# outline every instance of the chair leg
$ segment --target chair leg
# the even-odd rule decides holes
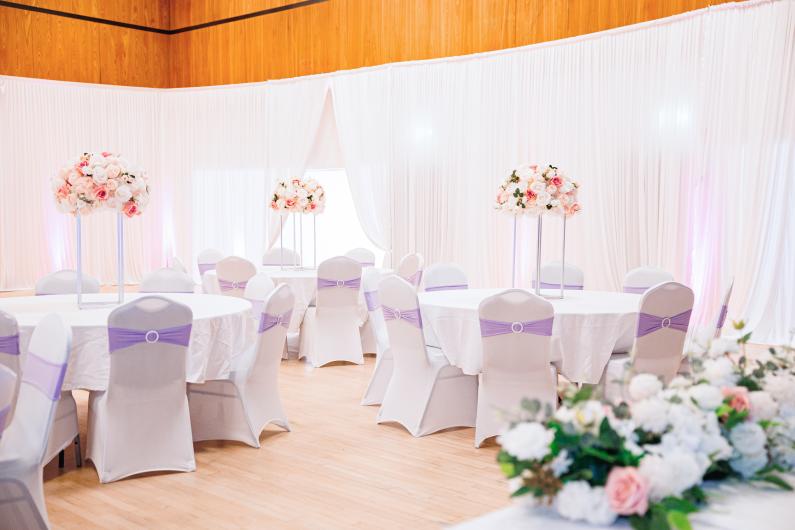
[[[64,452],[62,449],[59,453],[58,458],[58,467],[62,469],[63,467],[64,469],[65,461],[65,457]]]
[[[74,442],[75,444],[75,461],[78,468],[82,467],[82,461],[81,446],[80,435],[78,434],[75,438]]]

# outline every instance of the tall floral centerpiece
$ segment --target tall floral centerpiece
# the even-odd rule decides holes
[[[146,173],[142,170],[134,168],[130,163],[118,154],[105,151],[99,153],[84,153],[64,167],[51,180],[56,206],[60,212],[74,215],[76,219],[77,268],[78,280],[78,304],[80,308],[90,304],[82,302],[82,241],[81,220],[83,216],[96,212],[109,210],[117,212],[117,239],[118,303],[123,303],[124,293],[123,218],[141,215],[148,205],[150,198],[150,190]]]
[[[303,180],[297,177],[290,180],[281,180],[276,183],[271,199],[270,208],[280,214],[280,247],[283,254],[283,231],[284,219],[287,215],[291,215],[293,220],[293,250],[300,246],[299,257],[303,260],[303,214],[313,214],[313,267],[316,267],[317,242],[316,235],[316,216],[324,211],[326,199],[324,188],[314,179]],[[299,242],[296,241],[296,215],[300,224],[299,233]],[[301,267],[302,263],[293,263],[297,267]],[[281,258],[282,268],[285,261]]]
[[[537,216],[537,227],[536,279],[535,284],[536,294],[540,294],[542,220],[545,213],[563,217],[563,239],[560,296],[563,297],[564,285],[566,219],[580,211],[581,207],[578,198],[579,183],[567,176],[565,172],[551,165],[528,164],[513,170],[498,188],[495,207],[497,210],[514,216],[512,285],[516,284],[516,245],[517,217],[524,215]]]

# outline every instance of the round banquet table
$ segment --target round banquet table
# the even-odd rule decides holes
[[[549,299],[555,311],[552,335],[552,361],[560,363],[562,374],[572,382],[597,384],[612,353],[629,351],[633,342],[639,308],[640,295],[614,292],[588,291],[566,291],[564,299]],[[484,299],[505,289],[470,289],[419,293],[419,298],[427,345],[441,348],[449,362],[467,374],[474,375],[481,373],[483,356],[478,312],[479,303]],[[559,291],[542,289],[542,294],[556,295]]]
[[[0,299],[0,309],[12,315],[17,319],[20,331],[20,346],[22,363],[33,330],[42,317],[50,313],[57,313],[72,330],[72,349],[63,386],[64,390],[78,389],[97,390],[106,390],[109,374],[109,352],[107,328],[108,315],[118,305],[106,305],[79,310],[75,294],[64,295],[31,296]],[[163,296],[188,306],[193,310],[193,322],[186,365],[187,382],[200,383],[207,380],[228,377],[234,356],[244,353],[246,347],[253,342],[256,334],[256,325],[249,317],[251,303],[239,298],[201,294],[173,293],[125,293],[125,302],[144,296]],[[85,301],[115,301],[116,294],[84,295]]]

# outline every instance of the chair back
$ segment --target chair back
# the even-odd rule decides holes
[[[377,353],[380,355],[388,350],[389,344],[385,321],[381,307],[378,289],[383,277],[381,273],[372,267],[363,269],[362,287],[369,318],[376,340]]]
[[[415,287],[397,275],[384,278],[381,282],[378,291],[388,336],[389,348],[395,363],[395,368],[399,370],[412,370],[421,369],[429,364],[423,332],[423,327],[420,309]]]
[[[668,382],[676,375],[680,364],[694,300],[693,291],[685,285],[675,282],[665,282],[648,290],[641,299],[632,363],[635,373],[649,373],[662,377]]]
[[[242,297],[248,282],[257,272],[256,266],[251,262],[243,258],[235,256],[231,256],[223,259],[216,264],[216,271],[218,283],[222,295]]]
[[[75,270],[63,269],[49,274],[39,279],[35,285],[35,295],[41,295],[73,294],[77,293],[77,273]],[[82,293],[87,294],[98,293],[100,290],[100,282],[96,279],[83,273],[82,282]]]
[[[34,330],[30,340],[21,375],[17,400],[12,422],[6,427],[0,448],[0,454],[5,453],[1,447],[7,445],[14,448],[14,452],[22,458],[37,465],[43,465],[47,450],[50,432],[61,393],[71,346],[71,328],[65,325],[57,314],[49,314],[42,318]]]
[[[0,311],[0,366],[4,366],[8,368],[18,375],[19,373],[19,331],[16,318],[10,314]]]
[[[364,267],[375,267],[375,254],[371,250],[364,248],[356,248],[347,252],[345,256],[350,258],[360,263]]]
[[[724,324],[728,314],[728,308],[732,293],[733,290],[734,278],[732,278],[726,290],[725,290],[720,309],[716,319],[716,324],[714,334],[714,338],[720,338]]]
[[[397,274],[416,288],[419,286],[422,279],[424,263],[424,259],[420,253],[412,253],[403,257],[398,265]]]
[[[139,289],[140,292],[149,293],[193,293],[195,288],[194,282],[186,273],[174,268],[161,268],[146,275],[142,280]]]
[[[265,252],[262,259],[262,264],[266,266],[291,265],[297,265],[301,263],[301,258],[299,253],[291,249],[285,248],[272,248]]]
[[[340,256],[323,261],[318,267],[316,305],[319,311],[325,307],[354,307],[358,305],[362,274],[362,267],[360,263],[348,257]]]
[[[216,264],[224,258],[225,254],[218,250],[214,249],[205,249],[200,252],[197,257],[197,264],[200,276],[210,270],[215,270]]]
[[[187,274],[189,273],[187,268],[181,260],[177,256],[172,256],[168,263],[169,268],[177,270]]]
[[[272,380],[268,375],[278,368],[282,358],[289,326],[295,303],[294,294],[288,284],[279,284],[265,298],[258,320],[257,356],[249,374],[249,380],[262,380],[262,384],[272,384]]]
[[[428,267],[423,273],[424,279],[424,291],[431,291],[456,290],[468,289],[468,279],[465,271],[457,265],[453,264],[435,264]]]
[[[258,319],[262,311],[264,302],[276,286],[270,276],[266,273],[261,272],[254,275],[247,283],[243,295],[245,299],[252,303],[252,316]]]
[[[623,289],[625,293],[643,294],[650,288],[661,283],[673,281],[674,279],[673,275],[661,269],[650,267],[640,267],[630,271],[625,275]]]
[[[584,286],[584,272],[577,266],[569,263],[563,264],[559,261],[554,261],[546,264],[541,267],[540,285],[542,289],[560,289],[561,278],[563,278],[564,290],[583,290]]]
[[[17,374],[9,368],[0,365],[0,439],[11,415],[16,389]]]

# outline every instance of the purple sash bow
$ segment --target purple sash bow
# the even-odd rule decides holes
[[[28,352],[25,363],[22,375],[22,382],[26,382],[34,386],[52,401],[57,401],[60,397],[61,390],[66,371],[66,364],[56,364],[42,358],[31,352]]]
[[[330,288],[335,287],[343,287],[353,289],[359,289],[361,284],[361,279],[360,277],[347,280],[339,280],[327,279],[318,277],[317,281],[317,285],[318,289]]]
[[[541,281],[540,284],[540,289],[560,289],[560,283],[553,283]],[[583,290],[583,285],[567,284],[563,285],[564,290]],[[532,285],[535,286],[535,282],[533,282]]]
[[[141,343],[147,343],[151,344],[159,342],[187,347],[189,344],[192,324],[156,330],[138,330],[123,328],[108,327],[109,341],[109,349],[111,353],[117,350]]]
[[[228,291],[238,289],[245,289],[248,281],[230,281],[219,279],[218,280],[221,291]]]
[[[645,313],[639,313],[639,317],[636,337],[642,337],[658,330],[666,328],[673,329],[682,332],[687,332],[691,313],[690,309],[679,314],[669,317],[661,317]]]
[[[511,322],[480,319],[481,337],[490,337],[499,335],[523,333],[544,336],[551,336],[554,317],[541,320],[521,322]]]
[[[406,281],[415,286],[419,285],[421,281],[423,270],[419,270],[412,275],[406,278]]]
[[[280,315],[273,315],[266,313],[261,313],[260,321],[258,331],[258,333],[262,333],[280,325],[285,328],[289,328],[289,324],[292,316],[292,309]]]
[[[727,305],[722,305],[718,320],[717,327],[719,330],[724,326],[727,315],[728,309]],[[0,346],[0,351],[2,351],[2,349]]]
[[[445,285],[429,286],[431,287],[426,286],[425,289],[426,292],[442,291],[451,290],[464,290],[468,289],[468,284],[454,284],[452,285]]]
[[[208,271],[215,270],[216,268],[216,264],[214,263],[199,263],[198,265],[198,269],[201,275]]]
[[[402,320],[412,325],[417,328],[421,329],[423,328],[421,314],[419,308],[408,310],[401,310],[383,305],[381,305],[385,320]]]
[[[366,303],[367,309],[370,312],[377,310],[380,305],[378,297],[378,291],[364,291],[364,298]]]
[[[624,293],[635,294],[642,294],[646,292],[649,288],[650,287],[638,287],[624,286],[623,291]]]
[[[0,434],[1,436],[5,428],[7,418],[10,412],[11,406],[10,404],[0,410]]]
[[[0,353],[4,353],[12,355],[19,355],[19,334],[7,336],[0,336]]]

